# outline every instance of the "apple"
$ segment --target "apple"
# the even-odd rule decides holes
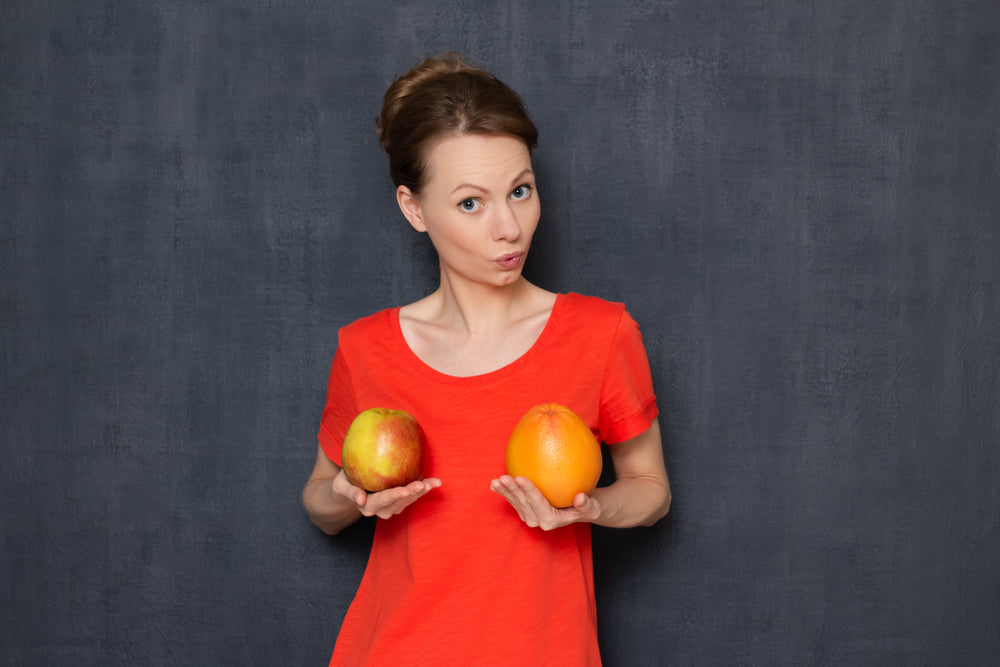
[[[416,419],[406,411],[386,408],[370,408],[360,413],[353,421],[346,434],[343,444],[341,458],[343,470],[352,483],[370,492],[374,492],[405,485],[422,478],[422,467],[425,444],[425,437]]]

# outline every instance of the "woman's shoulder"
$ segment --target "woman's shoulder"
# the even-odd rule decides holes
[[[554,313],[553,335],[562,341],[573,340],[575,344],[594,349],[603,349],[607,346],[613,344],[623,323],[629,320],[624,304],[597,297],[573,293],[563,293],[560,298]]]
[[[602,320],[607,319],[617,322],[625,311],[625,305],[619,302],[609,301],[599,297],[570,292],[561,295],[561,305],[564,311],[572,315],[582,316],[592,320],[597,319]]]
[[[357,319],[339,329],[338,335],[340,345],[357,340],[365,341],[391,330],[392,320],[399,308],[399,306],[385,308]]]

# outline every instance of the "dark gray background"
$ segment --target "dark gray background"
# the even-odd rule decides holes
[[[472,53],[523,94],[542,134],[535,159],[544,211],[528,274],[546,288],[624,300],[644,331],[662,411],[675,500],[671,517],[650,529],[595,531],[601,641],[607,664],[987,664],[1000,657],[1000,140],[1000,5],[994,2],[377,2],[7,2],[0,11],[0,311],[4,351],[0,359],[0,661],[5,665],[324,665],[368,554],[370,524],[329,539],[309,524],[298,495],[310,470],[337,328],[366,313],[424,295],[436,281],[432,254],[400,217],[372,126],[384,87],[422,55],[453,49]]]

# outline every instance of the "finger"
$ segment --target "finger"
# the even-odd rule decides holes
[[[524,477],[517,477],[516,481],[527,502],[539,511],[553,507],[533,482]]]
[[[441,485],[441,480],[436,478],[426,478],[428,479],[419,480],[411,483],[405,487],[413,494],[422,495],[435,488],[439,488]]]
[[[442,486],[441,480],[436,478],[429,478],[422,480],[418,480],[402,487],[394,487],[372,495],[377,497],[377,505],[370,508],[369,515],[375,515],[381,518],[389,518],[399,514],[407,507],[433,489]]]
[[[367,503],[367,494],[365,490],[355,485],[349,481],[342,471],[338,475],[332,482],[332,489],[335,494],[343,496],[361,508]]]
[[[532,503],[527,494],[524,487],[517,479],[508,477],[502,480],[507,494],[524,519],[528,521],[533,513]]]
[[[595,509],[599,512],[599,507],[595,501],[586,494],[581,493],[574,497],[574,503],[568,507],[562,508],[554,507],[541,491],[529,479],[518,477],[517,481],[528,504],[528,508],[535,518],[528,525],[539,527],[546,531],[561,527],[584,519],[589,520],[594,517]],[[582,502],[584,511],[579,506]]]
[[[505,499],[512,505],[516,505],[516,499],[513,494],[513,491],[509,488],[509,484],[502,479],[495,479],[491,481],[490,489]]]
[[[528,510],[533,516],[533,521],[528,523],[532,526],[550,526],[559,521],[560,510],[553,507],[541,491],[528,478],[518,477],[516,481]]]
[[[521,514],[523,520],[530,527],[540,527],[546,518],[546,512],[551,510],[551,506],[537,488],[529,479],[520,476],[512,480],[515,495],[522,509]]]
[[[512,501],[514,492],[512,483],[513,479],[505,475],[491,481],[491,489]]]
[[[382,518],[389,518],[401,513],[426,493],[426,491],[408,495],[385,507],[379,515]]]
[[[515,511],[522,522],[528,523],[530,515],[526,514],[527,506],[518,490],[517,486],[513,479],[507,476],[491,481],[491,489],[495,492],[502,496]]]
[[[590,496],[581,492],[574,499],[574,503],[573,507],[581,517],[589,521],[593,521],[599,517],[601,510],[601,506],[599,502]]]
[[[517,494],[524,498],[526,502],[530,502],[530,500],[534,498],[533,492],[537,492],[537,488],[527,477],[519,476],[513,479],[513,486]]]
[[[369,494],[361,512],[366,516],[380,515],[385,509],[399,500],[410,495],[411,493],[407,487],[394,487]]]

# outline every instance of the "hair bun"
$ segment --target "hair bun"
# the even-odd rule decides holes
[[[528,116],[521,98],[511,89],[481,66],[453,51],[426,59],[395,79],[385,92],[381,114],[376,120],[379,143],[389,156],[391,177],[396,185],[405,185],[415,192],[419,190],[424,170],[424,151],[433,139],[444,135],[465,133],[511,135],[522,139],[530,150],[537,144],[537,130]]]

